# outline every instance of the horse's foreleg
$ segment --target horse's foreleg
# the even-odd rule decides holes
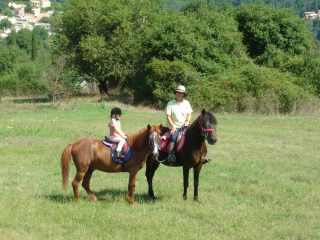
[[[202,164],[196,167],[194,167],[194,200],[199,202],[198,195],[198,191],[199,179],[199,175],[201,170]]]
[[[132,171],[134,172],[130,172],[128,188],[128,190],[127,194],[126,199],[130,204],[135,205],[134,199],[134,195],[136,179],[137,171]]]
[[[146,176],[148,184],[149,190],[148,188],[148,193],[151,198],[154,199],[155,199],[155,197],[153,189],[153,177],[155,172],[159,166],[159,162],[150,160],[148,158],[146,165]]]
[[[184,200],[187,200],[187,189],[189,184],[188,180],[189,176],[189,168],[185,166],[183,166],[183,177],[184,187],[184,191],[183,196]]]
[[[94,202],[98,202],[98,200],[96,196],[94,195],[90,189],[90,180],[92,176],[92,174],[94,170],[89,169],[86,173],[83,179],[82,185],[83,187]]]
[[[83,178],[84,177],[86,172],[77,172],[77,173],[72,183],[74,194],[75,201],[78,201],[79,199],[78,189],[80,182]]]

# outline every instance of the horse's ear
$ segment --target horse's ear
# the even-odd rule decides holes
[[[162,130],[162,124],[159,125],[160,130]]]
[[[202,115],[206,114],[205,113],[205,109],[202,110]]]
[[[150,124],[149,123],[147,127],[148,129],[149,132],[151,128]]]
[[[212,115],[213,113],[213,107],[210,112],[211,112]]]

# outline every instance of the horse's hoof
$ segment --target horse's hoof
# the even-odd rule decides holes
[[[201,204],[200,199],[199,201],[198,197],[194,197],[194,201],[199,202],[197,203]]]
[[[183,198],[186,202],[187,200],[187,196],[183,196]]]
[[[156,199],[156,198],[154,194],[154,193],[149,191],[148,193],[150,198],[152,199]]]

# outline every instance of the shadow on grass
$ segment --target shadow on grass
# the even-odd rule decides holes
[[[40,98],[32,99],[34,98],[30,98],[28,99],[16,99],[12,100],[13,103],[35,103],[33,102],[38,103],[51,103],[51,100],[48,98]],[[8,100],[9,101],[10,103],[10,100]]]
[[[125,197],[127,193],[127,191],[116,189],[104,189],[106,190],[97,191],[93,191],[94,195],[97,197],[100,202],[120,202],[125,199]],[[74,201],[74,197],[70,195],[65,196],[64,198],[62,194],[54,194],[50,195],[44,196],[44,198],[54,202],[65,203],[75,202]],[[140,194],[138,193],[139,194],[134,194],[134,199],[136,203],[142,203],[140,202],[148,203],[152,203],[154,202],[162,199],[162,197],[157,198],[155,199],[151,199],[147,193]],[[80,196],[80,201],[91,201],[91,199],[86,192],[81,192]]]

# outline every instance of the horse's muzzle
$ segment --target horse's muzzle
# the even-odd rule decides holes
[[[207,139],[209,144],[212,145],[213,145],[217,142],[217,138],[209,138]]]
[[[149,154],[151,155],[150,156],[154,159],[158,158],[159,156],[159,152],[153,152]]]

